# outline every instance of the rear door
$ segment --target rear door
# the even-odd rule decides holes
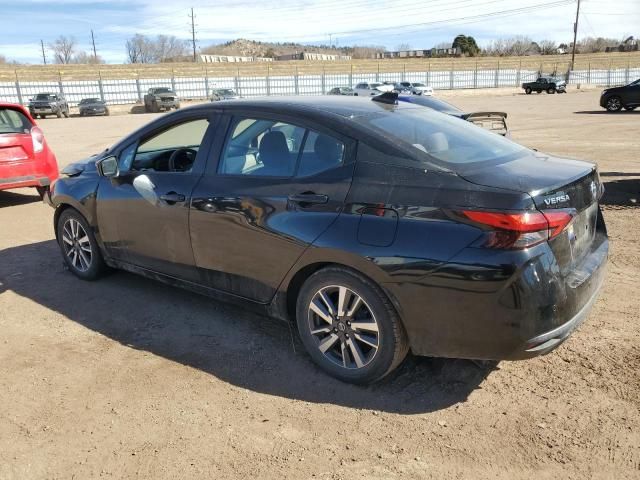
[[[263,303],[270,301],[283,278],[304,251],[339,215],[351,183],[355,154],[355,142],[319,125],[304,124],[286,117],[247,112],[230,117],[227,138],[220,142],[216,160],[208,162],[207,171],[195,189],[191,206],[190,226],[195,262],[204,283],[213,288]]]

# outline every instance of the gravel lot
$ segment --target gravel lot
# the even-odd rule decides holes
[[[116,273],[96,283],[81,282],[63,269],[51,227],[52,211],[27,189],[0,194],[0,479],[176,478],[383,479],[409,478],[540,479],[640,478],[640,202],[640,111],[608,115],[598,107],[598,91],[572,91],[565,95],[522,95],[511,91],[457,92],[441,95],[467,110],[506,110],[515,140],[545,152],[597,161],[608,190],[603,203],[611,240],[610,267],[605,287],[587,322],[566,343],[550,355],[529,361],[479,365],[469,361],[411,358],[390,379],[369,388],[345,386],[315,369],[286,325],[125,273]],[[39,121],[62,166],[99,150],[156,116],[143,114],[92,118],[50,119]]]

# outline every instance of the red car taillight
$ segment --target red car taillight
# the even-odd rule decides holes
[[[518,249],[530,247],[551,239],[560,234],[572,220],[575,212],[571,210],[555,210],[514,213],[466,210],[459,212],[465,217],[475,223],[490,228],[483,246],[491,248],[507,248]]]
[[[34,153],[39,153],[43,151],[44,147],[44,136],[42,131],[37,126],[33,126],[31,130],[31,136],[33,144]]]

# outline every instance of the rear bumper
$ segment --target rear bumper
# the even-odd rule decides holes
[[[23,176],[7,178],[0,178],[0,190],[12,189],[16,188],[29,187],[45,187],[50,185],[51,183],[50,179],[47,177],[28,175],[27,176]]]
[[[428,356],[496,360],[519,360],[545,354],[556,348],[576,330],[586,318],[599,293],[605,276],[608,251],[607,234],[600,234],[598,241],[582,262],[567,275],[562,276],[554,255],[548,245],[542,244],[527,251],[511,252],[493,252],[470,248],[465,249],[444,266],[416,281],[384,285],[401,308],[401,314],[414,354]]]

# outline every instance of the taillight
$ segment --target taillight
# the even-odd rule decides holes
[[[31,137],[32,139],[34,152],[37,153],[42,152],[44,148],[44,136],[42,131],[37,126],[33,126],[31,130]]]
[[[485,227],[487,234],[482,245],[491,248],[505,248],[518,249],[530,247],[556,237],[566,228],[571,221],[575,213],[573,210],[554,210],[513,213],[465,210],[460,212],[464,217],[481,226]]]

